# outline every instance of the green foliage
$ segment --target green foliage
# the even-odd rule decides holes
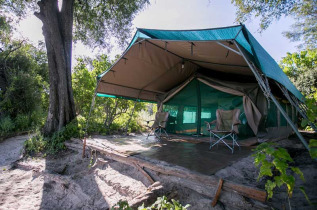
[[[135,103],[134,101],[117,98],[97,97],[95,99],[95,105],[90,118],[88,132],[91,133],[96,133],[107,134],[113,132],[122,132],[129,120],[134,108],[134,112],[132,118],[129,124],[128,132],[141,130],[141,127],[137,121],[139,112],[145,108],[145,103]],[[74,71],[72,76],[72,80],[74,92],[74,98],[76,105],[76,113],[86,117],[88,117],[96,85],[96,77],[106,69],[108,69],[114,61],[110,61],[106,55],[103,55],[92,61],[92,70],[88,69],[87,61],[80,57],[77,64],[74,68]]]
[[[112,1],[90,0],[81,1],[79,0],[74,0],[74,12],[73,35],[75,40],[80,40],[85,44],[94,47],[98,46],[105,47],[110,47],[110,43],[109,40],[114,37],[118,40],[119,44],[126,44],[127,39],[130,35],[132,23],[131,23],[136,14],[144,8],[149,2],[149,0],[136,0],[132,1],[128,0]],[[13,0],[0,0],[0,9],[5,15],[9,17],[13,15],[22,18],[29,14],[31,14],[38,9],[37,1]]]
[[[46,55],[44,51],[40,50],[33,46],[24,42],[12,40],[11,39],[7,42],[2,42],[3,50],[0,54],[0,86],[1,90],[0,95],[0,119],[6,116],[11,118],[14,123],[14,129],[2,131],[0,135],[5,136],[17,132],[28,131],[37,127],[38,126],[42,126],[45,118],[44,110],[48,107],[48,71]]]
[[[307,114],[309,121],[313,122],[317,122],[317,64],[316,66],[317,60],[317,49],[313,50],[305,50],[298,53],[287,53],[287,56],[283,58],[280,64],[281,67],[297,88],[305,95],[306,99],[306,104],[308,109]],[[300,126],[307,129],[311,129],[308,127],[308,120],[303,119]]]
[[[45,152],[50,154],[54,154],[60,151],[65,149],[65,147],[64,142],[72,138],[82,138],[84,134],[83,128],[86,121],[82,116],[77,116],[73,121],[68,124],[62,129],[60,131],[56,132],[51,136],[49,137],[44,137],[38,130],[36,133],[32,138],[28,139],[25,143],[25,148],[27,153],[31,155],[37,153],[41,152]]]
[[[178,203],[180,202],[173,199],[170,201],[169,202],[166,196],[161,196],[163,197],[158,197],[156,201],[151,206],[145,207],[145,205],[144,204],[138,207],[138,210],[153,210],[151,209],[158,210],[187,210],[190,206],[188,203],[186,206],[182,206],[182,204]],[[127,201],[124,201],[120,200],[116,205],[111,208],[111,210],[117,210],[115,209],[122,210],[132,210]]]
[[[22,131],[27,129],[28,127],[29,129],[30,124],[30,120],[31,120],[29,115],[23,114],[19,114],[15,119],[15,123],[14,121],[16,128],[17,126],[17,129]]]
[[[268,199],[272,198],[275,187],[280,187],[285,184],[287,187],[288,196],[291,197],[294,189],[295,183],[295,178],[291,172],[296,174],[305,182],[304,176],[300,169],[296,167],[290,166],[290,163],[294,161],[290,156],[286,149],[282,148],[278,148],[274,147],[274,144],[270,143],[261,143],[255,150],[255,154],[252,155],[255,157],[254,163],[256,166],[260,166],[260,171],[258,176],[258,180],[265,176],[269,177],[265,185],[265,188],[268,194]]]
[[[317,140],[315,139],[310,139],[309,146],[310,151],[309,149],[309,151],[312,158],[312,159],[316,159],[317,157]]]
[[[309,126],[308,121],[313,122],[316,124],[317,120],[317,91],[316,87],[314,90],[316,92],[310,95],[306,98],[307,111],[306,111],[308,119],[307,121],[306,119],[302,119],[301,126],[301,127],[305,128],[306,126],[306,130],[312,130]]]
[[[101,1],[89,0],[84,2],[82,1],[75,1],[74,10],[74,37],[76,40],[80,40],[85,44],[91,46],[96,46],[109,47],[111,42],[105,42],[105,40],[115,37],[121,45],[126,44],[131,31],[131,23],[136,13],[143,9],[145,5],[150,2],[147,0],[136,0],[132,1],[128,0],[114,1]]]
[[[47,144],[47,142],[42,135],[38,132],[35,135],[26,141],[25,140],[24,147],[25,145],[25,150],[28,154],[32,154],[37,153],[44,151],[45,148]]]
[[[19,114],[25,114],[31,111],[38,109],[41,95],[37,88],[36,84],[33,77],[29,74],[21,72],[16,73],[18,74],[10,76],[10,83],[3,97],[3,99],[0,103],[1,111],[5,112],[11,116],[15,117]]]
[[[313,50],[306,50],[299,52],[291,53],[287,53],[286,57],[283,57],[280,63],[280,66],[286,74],[291,80],[298,89],[306,96],[308,96],[316,92],[317,84],[317,49]]]
[[[47,137],[47,141],[49,142],[46,147],[49,153],[55,153],[61,150],[65,149],[65,147],[64,142],[72,138],[82,138],[84,134],[83,127],[84,120],[85,119],[80,116],[78,116],[78,117],[68,124],[62,129],[59,131],[54,133],[51,137]]]
[[[317,20],[316,16],[317,12],[317,1],[315,0],[300,0],[302,1],[297,0],[298,4],[294,8],[294,13],[293,17],[295,18],[295,23],[291,26],[292,30],[290,31],[284,32],[283,34],[292,41],[298,41],[302,39],[305,43],[299,46],[300,47],[306,47],[312,49],[316,49],[317,47],[317,41],[316,43],[317,35]]]
[[[236,22],[243,22],[249,19],[253,16],[260,18],[260,26],[261,30],[267,29],[270,24],[275,20],[279,20],[283,16],[290,16],[294,18],[296,22],[291,26],[292,30],[284,33],[286,37],[293,41],[296,41],[301,39],[304,41],[304,45],[312,49],[317,48],[317,44],[316,40],[317,36],[317,20],[316,16],[317,12],[317,1],[313,0],[267,0],[263,1],[253,0],[230,0],[237,8],[236,16],[237,15]]]
[[[5,117],[1,119],[0,120],[0,136],[7,134],[12,131],[15,127],[13,120],[8,116],[6,117]]]
[[[116,205],[111,208],[111,210],[132,210],[132,209],[129,205],[127,201],[124,201],[120,200]]]

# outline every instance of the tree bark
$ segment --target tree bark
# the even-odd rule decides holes
[[[40,12],[35,14],[43,23],[43,33],[45,40],[47,52],[49,71],[50,92],[49,99],[49,107],[48,114],[44,130],[44,135],[50,135],[55,132],[60,130],[76,116],[71,79],[71,67],[72,45],[73,10],[74,0],[63,0],[62,9],[59,11],[58,4],[58,0],[42,0],[38,2],[40,8]]]

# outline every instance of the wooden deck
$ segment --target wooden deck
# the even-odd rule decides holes
[[[162,182],[166,181],[175,183],[177,185],[181,185],[206,196],[214,198],[218,189],[219,178],[215,176],[206,175],[170,162],[159,160],[159,158],[154,158],[146,154],[154,151],[154,154],[162,154],[163,157],[166,156],[166,151],[170,153],[169,157],[174,157],[174,159],[180,159],[181,156],[177,155],[176,152],[177,151],[187,157],[189,153],[192,158],[187,160],[196,161],[193,157],[198,154],[199,153],[194,154],[190,152],[196,150],[203,155],[198,158],[207,158],[207,153],[194,146],[200,145],[201,149],[207,143],[194,144],[186,142],[176,142],[164,141],[158,142],[154,139],[150,139],[147,141],[142,141],[135,137],[130,137],[130,143],[129,139],[122,137],[113,137],[95,136],[94,138],[90,138],[85,140],[73,139],[65,143],[68,148],[82,152],[84,147],[85,155],[94,155],[95,163],[107,164],[107,162],[97,156],[97,152],[105,158],[124,163],[136,168],[144,174],[147,174],[148,179],[154,184],[153,182]],[[231,198],[235,193],[258,201],[265,202],[266,198],[266,192],[256,188],[242,185],[224,180],[222,187],[223,192],[220,193],[224,196],[219,196],[219,200],[223,202],[234,202]],[[178,148],[167,146],[165,145],[182,145],[191,149],[185,153]],[[167,148],[165,153],[161,150],[156,148]],[[226,157],[236,157],[230,153]],[[239,207],[240,201],[235,204]],[[203,165],[209,165],[202,161]]]
[[[178,142],[183,142],[196,143],[200,143],[204,142],[208,143],[210,140],[209,136],[197,136],[183,135],[173,134],[169,134],[169,138],[163,137],[162,137],[164,140]],[[241,140],[238,140],[239,145],[247,147],[250,147],[256,145],[258,142],[256,137],[253,137],[245,139]],[[230,145],[232,145],[232,140],[226,140],[224,141]]]

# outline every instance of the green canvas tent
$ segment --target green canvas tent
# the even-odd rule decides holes
[[[127,49],[114,65],[99,76],[96,91],[96,96],[116,97],[156,102],[161,110],[169,111],[171,115],[168,130],[172,132],[188,134],[198,134],[205,133],[203,126],[203,120],[210,120],[215,117],[215,110],[219,108],[227,109],[240,108],[244,116],[240,116],[247,121],[242,133],[247,136],[254,135],[265,138],[281,135],[288,135],[292,129],[299,134],[294,123],[296,112],[300,111],[305,99],[279,67],[272,57],[268,54],[247,29],[243,24],[229,27],[197,30],[174,30],[138,29]]]

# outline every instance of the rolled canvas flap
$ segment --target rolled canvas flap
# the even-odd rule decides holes
[[[211,87],[220,91],[234,95],[241,96],[243,96],[243,105],[245,113],[248,123],[255,135],[258,133],[258,129],[262,115],[255,104],[253,102],[249,96],[248,96],[238,88],[233,87],[238,85],[236,84],[228,84],[226,83],[227,86],[222,86],[225,84],[222,82],[212,82],[215,80],[208,80],[208,81],[201,78],[198,78],[198,80]],[[253,89],[251,85],[247,85],[245,86],[251,86],[245,89]],[[251,92],[249,91],[244,91],[247,92]],[[231,85],[232,87],[229,86]]]

